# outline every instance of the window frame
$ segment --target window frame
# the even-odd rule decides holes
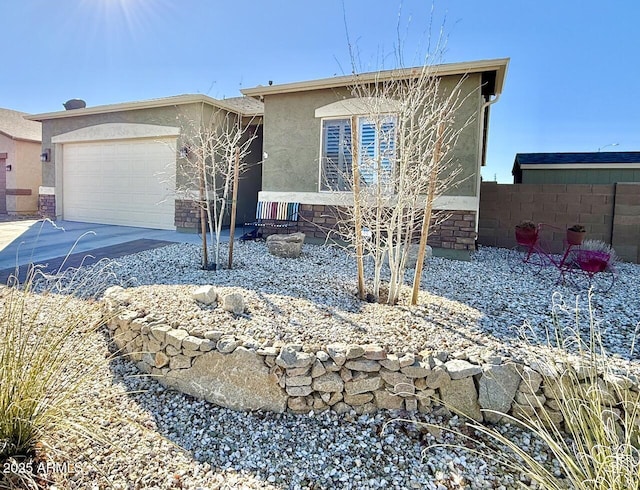
[[[326,176],[325,165],[325,123],[332,121],[347,121],[347,124],[350,130],[350,139],[352,134],[351,121],[351,116],[345,116],[338,116],[321,118],[320,131],[320,143],[318,175],[319,175],[318,182],[318,186],[319,192],[348,192],[348,190],[338,189],[332,189],[325,185]],[[351,162],[347,165],[351,168]],[[352,154],[350,150],[348,154]]]
[[[319,155],[318,178],[318,192],[350,192],[352,189],[332,189],[325,185],[325,179],[326,174],[325,167],[325,123],[332,121],[347,121],[350,129],[350,136],[353,135],[352,121],[355,116],[358,127],[358,160],[361,169],[363,165],[363,157],[362,126],[364,122],[373,120],[372,115],[362,114],[346,114],[341,116],[335,115],[320,118],[320,144]],[[393,125],[392,154],[389,158],[390,162],[389,170],[391,175],[393,174],[395,165],[397,147],[398,131],[398,115],[395,111],[373,115],[383,120],[381,124],[385,124],[385,120],[392,121]],[[377,184],[377,177],[370,181],[365,181],[367,186]],[[377,129],[375,132],[376,149],[379,147],[377,143],[380,137]],[[378,176],[376,171],[373,176]],[[349,151],[350,156],[352,151]]]

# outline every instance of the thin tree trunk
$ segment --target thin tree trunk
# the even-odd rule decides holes
[[[200,209],[200,218],[201,224],[202,244],[203,249],[202,260],[202,270],[208,270],[208,261],[207,238],[207,225],[206,212],[205,208],[201,204]],[[200,175],[200,201],[202,204],[205,194],[203,177],[204,175],[204,167],[203,171]]]
[[[440,122],[437,129],[437,137],[433,157],[429,183],[426,198],[421,231],[417,260],[414,277],[411,301],[411,305],[416,305],[417,303],[420,284],[427,241],[428,237],[434,198],[437,185],[438,172],[440,164],[444,131],[444,123]]]
[[[235,230],[238,186],[239,174],[239,148],[236,146],[235,159],[233,181],[232,204],[230,223],[229,251],[228,264],[228,268],[232,270],[233,256],[233,251]]]
[[[352,175],[353,180],[354,214],[355,240],[357,268],[358,296],[360,300],[366,299],[364,280],[363,245],[362,226],[360,184],[360,180],[358,156],[358,140],[357,117],[352,115],[351,122]]]
[[[211,242],[217,244],[214,235],[215,223],[215,219],[217,215],[217,192],[215,192],[215,175],[214,178],[214,190],[213,215],[212,217],[211,204],[211,199],[209,187],[206,177],[206,153],[203,153],[203,174],[205,197],[205,202],[209,227],[209,233],[211,238]],[[216,251],[214,268],[217,268],[217,253]],[[207,270],[209,265],[207,264]]]

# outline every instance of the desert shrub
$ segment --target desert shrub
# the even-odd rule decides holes
[[[631,361],[624,366],[604,349],[602,342],[602,332],[594,316],[589,295],[588,329],[580,329],[580,312],[575,309],[576,329],[562,328],[556,316],[552,327],[548,330],[546,345],[541,349],[532,349],[530,361],[541,372],[549,394],[555,400],[556,416],[532,404],[516,418],[503,414],[503,420],[522,427],[543,443],[557,463],[559,473],[538,458],[536,454],[530,454],[509,437],[509,433],[490,426],[471,424],[472,428],[485,438],[498,443],[497,447],[484,446],[489,456],[513,471],[523,474],[541,488],[553,490],[559,489],[596,490],[622,490],[640,488],[640,396],[636,386],[632,389],[634,377]],[[557,416],[558,411],[562,421]]]
[[[105,433],[93,427],[85,415],[99,404],[97,392],[95,398],[87,401],[86,394],[98,375],[99,368],[109,361],[106,348],[95,340],[100,337],[98,330],[102,323],[102,313],[97,303],[71,295],[51,292],[59,285],[49,276],[50,289],[36,292],[32,285],[41,280],[36,270],[25,284],[19,285],[14,279],[11,286],[0,286],[0,463],[11,461],[23,461],[36,456],[36,448],[46,448],[58,433],[73,433],[93,439],[106,440]],[[0,477],[0,487],[11,487],[10,482],[18,477],[24,487],[26,475],[12,475],[5,471]],[[80,284],[97,284],[101,277],[85,277]],[[98,348],[106,350],[102,356],[88,355],[89,350]]]

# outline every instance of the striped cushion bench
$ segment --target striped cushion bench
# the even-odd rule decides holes
[[[255,222],[245,223],[246,226],[253,226],[271,228],[284,228],[295,227],[296,231],[298,226],[299,209],[300,203],[284,202],[277,202],[259,201],[257,205]]]

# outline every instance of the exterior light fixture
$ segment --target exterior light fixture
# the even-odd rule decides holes
[[[12,170],[12,165],[10,164],[8,165],[6,165],[6,170],[7,172]]]
[[[179,152],[180,158],[186,158],[189,154],[189,148],[188,146],[184,146],[180,148]]]
[[[49,149],[45,149],[43,153],[40,156],[41,163],[42,162],[49,162],[50,160],[51,154],[51,150]]]

